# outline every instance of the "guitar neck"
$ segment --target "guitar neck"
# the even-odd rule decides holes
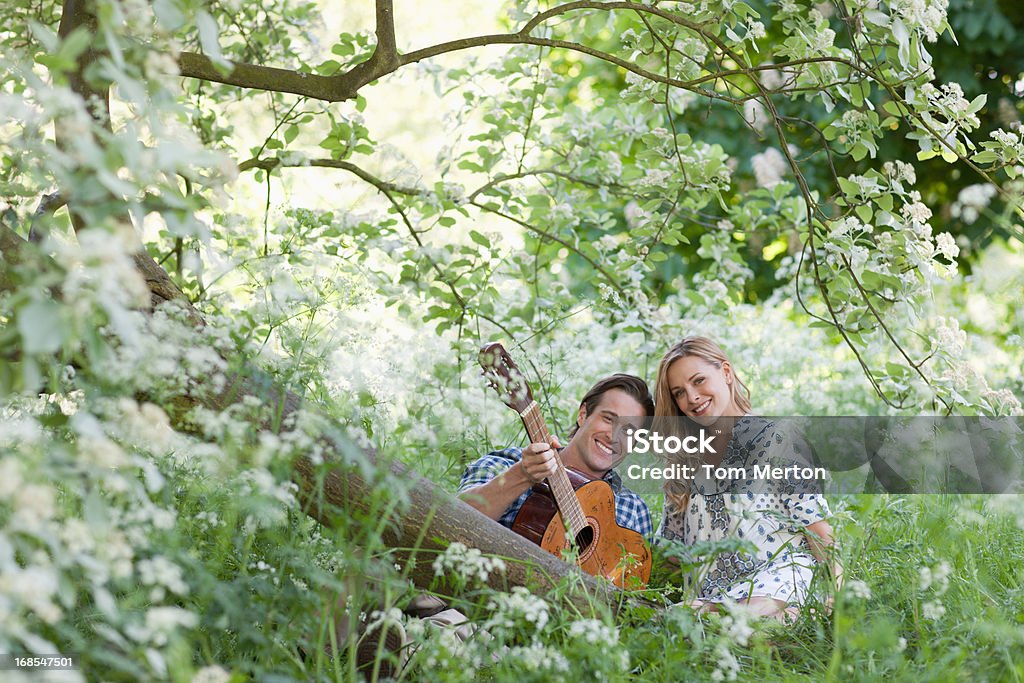
[[[566,473],[566,469],[557,451],[554,456],[557,467],[556,472],[551,476],[547,480],[559,511],[573,536],[579,534],[586,526],[586,520],[578,499]],[[551,436],[536,401],[532,401],[526,409],[519,413],[527,432],[530,443],[550,443]]]

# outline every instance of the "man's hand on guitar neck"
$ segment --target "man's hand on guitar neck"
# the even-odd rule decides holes
[[[523,450],[521,460],[504,472],[486,483],[458,494],[461,499],[493,520],[498,520],[512,504],[526,491],[553,474],[557,468],[554,449],[562,448],[556,437],[551,437],[551,444],[543,443],[533,443]]]
[[[555,473],[557,466],[555,459],[555,450],[562,448],[556,437],[551,436],[551,445],[543,442],[530,444],[523,452],[523,457],[517,466],[522,470],[523,474],[532,486],[541,482]]]

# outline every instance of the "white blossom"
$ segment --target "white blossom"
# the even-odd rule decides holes
[[[936,328],[937,346],[952,356],[959,356],[962,352],[966,343],[967,336],[965,331],[961,330],[959,326],[959,321],[954,318],[949,318],[940,320]]]
[[[618,629],[606,625],[601,621],[594,619],[580,619],[570,624],[568,634],[573,641],[581,640],[589,644],[605,647],[609,647],[618,643],[619,638]]]
[[[959,255],[960,250],[951,234],[947,232],[943,232],[936,236],[937,251],[948,259],[953,260]]]
[[[869,586],[863,581],[855,579],[851,579],[846,582],[844,586],[845,592],[850,596],[856,599],[863,600],[870,600],[872,596],[872,592]]]
[[[501,558],[485,556],[478,548],[470,548],[459,542],[453,542],[444,552],[437,556],[433,564],[435,575],[444,576],[453,573],[468,581],[486,582],[492,572],[503,573],[507,566]]]
[[[216,666],[208,666],[198,670],[191,680],[191,683],[229,683],[231,679],[231,674],[223,668],[215,665]]]
[[[980,216],[980,212],[986,208],[998,192],[994,185],[986,183],[968,185],[960,191],[956,200],[951,207],[951,214],[955,217],[961,218],[967,224],[974,224]]]
[[[942,595],[949,589],[949,579],[952,570],[950,565],[947,561],[943,560],[933,567],[921,567],[919,571],[919,587],[921,591],[932,589],[937,597]]]
[[[946,609],[940,600],[928,601],[922,604],[922,616],[926,619],[936,621],[940,620],[946,614]]]
[[[530,624],[538,631],[542,631],[549,621],[549,605],[541,598],[534,595],[525,587],[518,586],[513,588],[512,593],[500,593],[495,595],[487,605],[493,611],[484,628],[510,629],[522,622]]]
[[[751,615],[749,611],[743,608],[739,608],[722,617],[721,625],[724,634],[733,642],[741,646],[747,646],[753,633],[753,628],[751,624]]]
[[[910,29],[920,31],[929,42],[936,42],[939,32],[946,17],[946,12],[948,5],[948,0],[891,0],[890,7],[893,14],[899,16]]]
[[[768,188],[772,187],[781,181],[788,168],[787,162],[781,152],[774,148],[769,148],[762,152],[751,157],[751,162],[757,184],[761,187]]]
[[[151,608],[146,612],[144,628],[135,632],[137,639],[141,642],[150,642],[158,646],[166,645],[171,634],[180,628],[194,628],[199,622],[198,615],[178,607],[162,606]]]

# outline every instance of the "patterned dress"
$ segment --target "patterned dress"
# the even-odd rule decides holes
[[[772,421],[760,417],[744,416],[737,421],[720,468],[728,468],[732,476],[718,478],[706,476],[703,468],[698,468],[691,484],[689,500],[685,510],[680,510],[666,498],[663,519],[655,536],[688,544],[734,538],[750,541],[754,552],[721,552],[689,578],[697,587],[697,599],[713,602],[738,601],[757,596],[771,597],[788,604],[803,604],[808,596],[815,563],[803,532],[804,527],[828,518],[830,514],[827,503],[820,493],[820,482],[794,475],[771,478],[757,477],[757,467],[811,466],[810,451],[803,440],[788,433]]]

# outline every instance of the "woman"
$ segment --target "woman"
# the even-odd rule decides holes
[[[711,451],[685,463],[692,467],[693,477],[667,481],[664,514],[657,536],[690,544],[733,537],[751,542],[757,552],[724,552],[694,578],[697,599],[691,605],[701,610],[714,610],[717,604],[732,602],[746,604],[753,613],[783,620],[794,617],[808,597],[815,562],[827,563],[838,582],[841,568],[829,557],[833,539],[828,507],[816,484],[791,477],[774,479],[755,476],[760,465],[810,464],[808,446],[798,437],[790,434],[777,423],[751,415],[750,393],[718,345],[706,337],[687,337],[668,351],[660,363],[655,393],[657,429],[695,433],[700,429],[713,435]]]

